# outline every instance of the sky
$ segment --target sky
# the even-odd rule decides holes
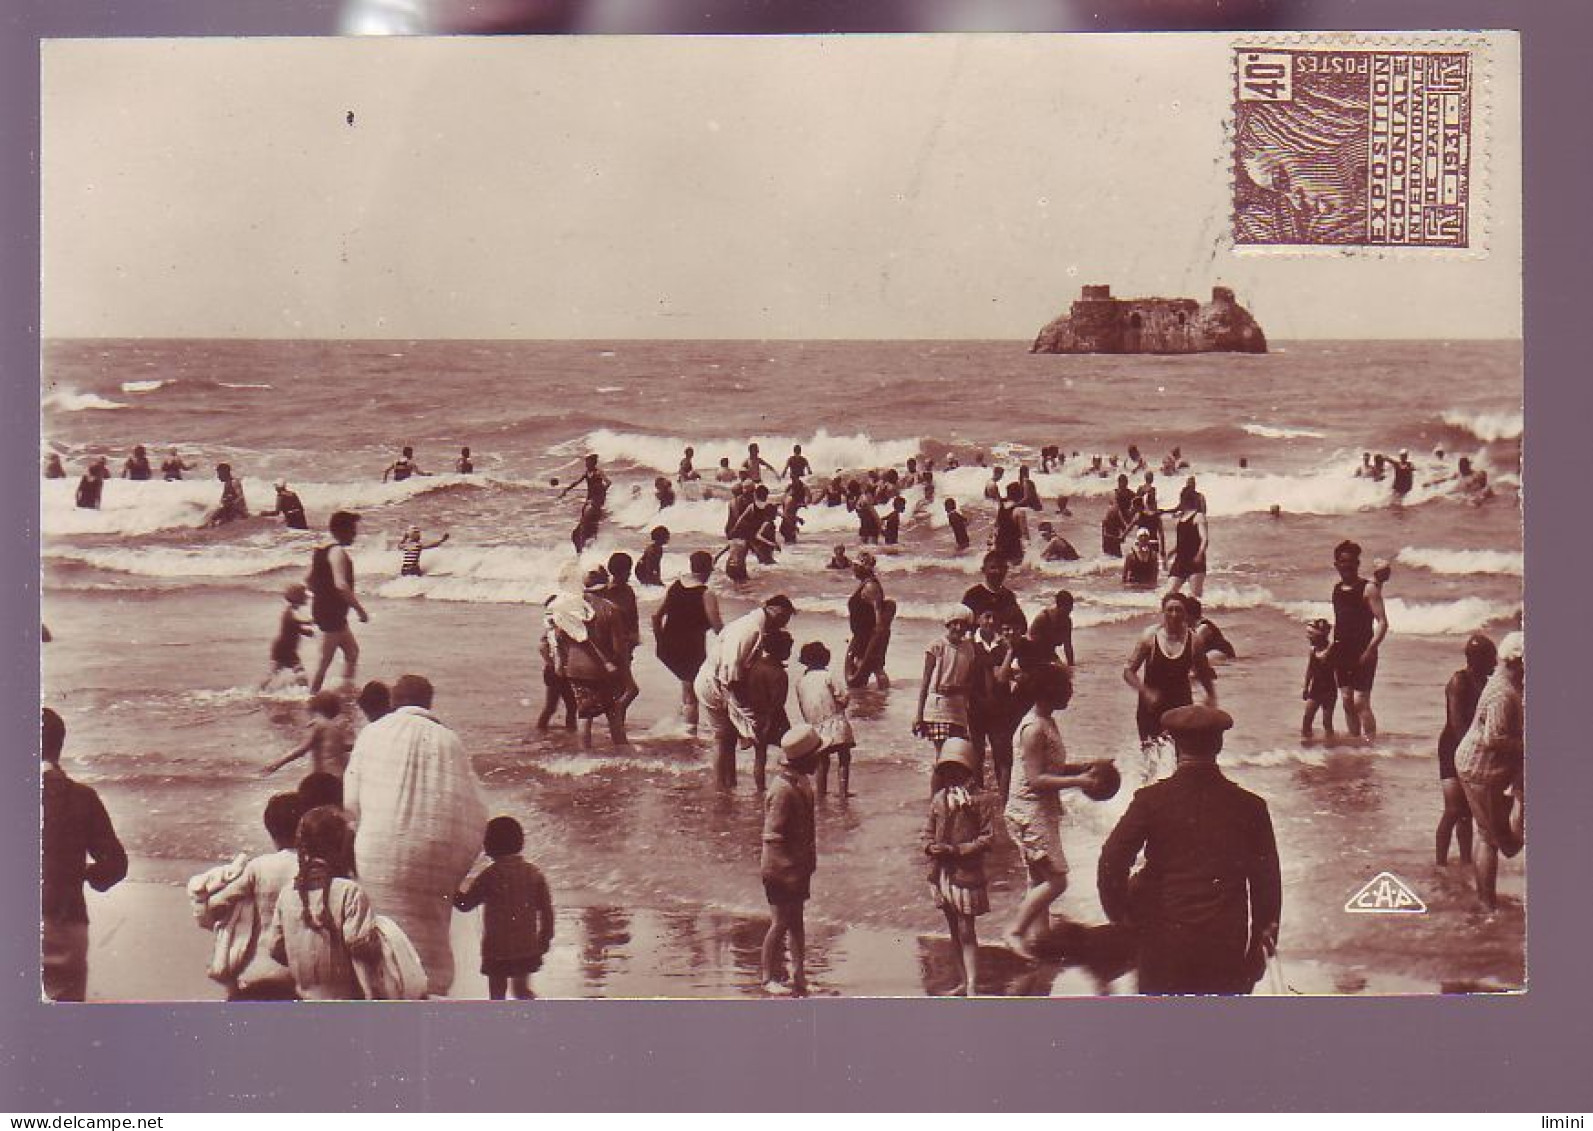
[[[1116,294],[1205,297],[1213,284],[1231,285],[1273,338],[1519,338],[1521,219],[1518,42],[1491,36],[1477,127],[1474,195],[1482,200],[1481,246],[1470,252],[1256,255],[1228,245],[1232,35],[984,35],[967,36],[507,38],[51,41],[42,57],[42,327],[46,337],[1030,339],[1089,283],[1109,283]]]

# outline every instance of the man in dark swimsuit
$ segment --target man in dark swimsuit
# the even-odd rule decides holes
[[[599,467],[599,457],[595,454],[587,454],[583,474],[576,480],[567,485],[557,498],[562,499],[578,486],[585,484],[587,488],[587,502],[593,504],[601,511],[606,502],[606,496],[610,485],[608,478]]]
[[[420,469],[414,459],[413,447],[406,446],[402,450],[402,456],[388,467],[383,474],[383,483],[387,482],[390,478],[395,482],[402,482],[413,476],[425,476],[429,474]]]
[[[762,470],[766,469],[775,474],[778,479],[779,474],[773,466],[761,457],[758,443],[749,443],[747,450],[748,455],[741,465],[741,474],[755,483],[761,483]]]
[[[346,682],[353,684],[359,655],[358,645],[348,621],[348,611],[353,609],[363,624],[370,618],[355,594],[354,569],[347,548],[356,540],[359,516],[352,512],[336,511],[329,520],[329,529],[334,541],[315,550],[306,584],[312,595],[312,617],[321,634],[321,655],[310,689],[312,694],[319,691],[336,653],[341,650],[344,654]]]
[[[796,444],[793,448],[791,456],[787,459],[780,474],[781,478],[789,478],[793,480],[804,479],[810,472],[811,468],[809,462],[803,454],[801,444]]]
[[[290,490],[286,480],[278,479],[274,485],[276,493],[276,504],[274,509],[261,512],[264,517],[282,516],[286,527],[294,529],[305,530],[309,529],[303,506],[297,494]]]
[[[133,448],[131,456],[125,461],[122,473],[122,478],[138,481],[146,481],[152,478],[152,470],[145,446],[138,445]]]
[[[1027,633],[1028,623],[1014,592],[1005,586],[1009,563],[1004,556],[993,550],[985,555],[982,564],[982,582],[969,588],[962,597],[962,604],[973,612],[976,620],[981,613],[988,609],[994,612],[998,624],[1015,626],[1020,633]]]
[[[1402,450],[1393,466],[1392,489],[1393,497],[1396,502],[1402,501],[1413,488],[1415,467],[1409,458],[1408,450]]]
[[[1362,547],[1347,539],[1334,548],[1334,564],[1340,579],[1333,589],[1331,597],[1334,613],[1334,626],[1331,662],[1342,698],[1349,733],[1355,737],[1376,737],[1376,723],[1370,706],[1370,697],[1377,669],[1379,648],[1389,629],[1380,586],[1359,576]]]

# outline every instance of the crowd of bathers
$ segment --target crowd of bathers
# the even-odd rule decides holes
[[[849,797],[857,736],[848,714],[852,696],[873,684],[889,693],[885,675],[895,604],[885,594],[874,547],[898,544],[911,493],[933,504],[936,466],[928,457],[903,466],[816,477],[798,445],[778,471],[751,444],[739,470],[722,459],[712,487],[726,492],[725,548],[694,551],[650,618],[657,657],[680,683],[681,717],[690,735],[706,728],[713,745],[713,777],[721,788],[735,789],[741,752],[750,751],[754,786],[764,799],[762,878],[772,914],[761,965],[768,993],[805,990],[802,909],[816,862],[814,804],[828,792],[833,764],[837,796]],[[1118,788],[1112,761],[1069,762],[1057,720],[1073,698],[1073,595],[1065,589],[1031,620],[1005,581],[1028,548],[1026,512],[1042,510],[1037,484],[1025,466],[1003,487],[1004,468],[993,466],[985,497],[996,504],[980,578],[944,613],[942,634],[925,651],[911,730],[933,749],[930,822],[924,832],[935,906],[945,913],[963,979],[952,992],[970,992],[977,976],[976,918],[990,911],[982,858],[992,843],[991,811],[999,811],[1030,880],[1006,935],[1007,946],[1027,958],[1055,943],[1049,908],[1067,887],[1068,865],[1060,844],[1061,793],[1108,798]],[[1219,629],[1203,616],[1200,594],[1206,571],[1206,501],[1189,475],[1173,509],[1158,507],[1155,475],[1132,448],[1126,460],[1092,458],[1090,468],[1106,475],[1124,466],[1143,478],[1137,490],[1120,470],[1102,525],[1102,553],[1123,555],[1125,584],[1158,586],[1155,565],[1168,564],[1157,624],[1143,630],[1121,672],[1134,694],[1136,730],[1145,744],[1186,737],[1192,751],[1232,723],[1219,710],[1211,654],[1236,654]],[[640,564],[619,551],[546,600],[539,642],[546,697],[537,725],[546,729],[561,712],[566,726],[592,745],[592,723],[606,721],[616,746],[626,744],[626,714],[640,693],[635,657],[644,640],[633,576],[643,585],[662,585],[665,526],[653,530]],[[1523,651],[1518,633],[1492,652],[1511,663],[1483,673],[1486,647],[1474,637],[1447,728],[1461,790],[1446,788],[1440,858],[1459,837],[1469,857],[1472,826],[1484,843],[1477,855],[1478,893],[1493,903],[1498,856],[1520,851],[1520,675]],[[307,755],[315,773],[336,778],[354,770],[340,696],[320,692],[337,654],[351,687],[359,655],[349,613],[366,618],[349,555],[360,516],[340,510],[330,518],[331,542],[315,550],[306,584],[289,586],[272,662],[273,676],[301,674],[297,650],[311,630],[297,615],[308,599],[323,651],[312,684],[310,736],[268,771]],[[798,646],[790,630],[797,605],[782,593],[762,599],[752,610],[726,623],[709,580],[720,559],[732,581],[746,581],[748,558],[765,563],[798,538],[805,507],[843,507],[856,516],[861,550],[836,546],[828,567],[851,570],[857,585],[847,603],[851,635],[840,671],[818,640]],[[1389,629],[1382,591],[1390,570],[1374,562],[1371,578],[1361,576],[1361,548],[1348,540],[1334,548],[1333,618],[1308,625],[1308,651],[1301,733],[1310,737],[1318,712],[1329,735],[1338,701],[1351,737],[1370,739],[1377,733],[1371,703],[1380,647]],[[563,494],[585,487],[575,542],[579,551],[596,536],[611,485],[595,454]],[[446,949],[446,925],[424,922],[418,911],[410,929],[427,962]],[[680,488],[702,489],[688,447],[674,481],[656,481],[662,513]],[[299,888],[326,878],[305,862],[305,839],[328,834],[299,820]],[[398,741],[386,756],[401,760],[439,740],[429,729]],[[526,963],[493,966],[495,997],[507,970],[517,993],[525,989]],[[1252,925],[1251,944],[1276,942],[1277,908]],[[426,475],[408,448],[383,477]],[[551,937],[551,910],[543,887],[536,962]],[[1077,555],[1064,539],[1047,536],[1042,552],[1047,557]],[[959,551],[970,546],[966,522],[947,521]],[[387,828],[373,861],[403,839],[403,829]],[[1063,461],[1059,448],[1042,450],[1042,475]],[[429,720],[430,688],[407,706]],[[1265,889],[1276,859],[1247,881]],[[786,485],[774,503],[765,472]],[[1189,470],[1176,448],[1162,465]],[[498,829],[500,858],[514,830]],[[453,753],[454,772],[468,776],[468,763]],[[403,908],[401,891],[385,909],[397,916]],[[786,668],[795,654],[802,673],[793,681]]]

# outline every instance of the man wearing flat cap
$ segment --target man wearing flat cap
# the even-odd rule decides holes
[[[1224,711],[1204,706],[1184,706],[1166,712],[1160,720],[1174,742],[1178,764],[1173,776],[1139,790],[1101,850],[1098,871],[1099,897],[1110,920],[1136,928],[1139,941],[1139,992],[1146,994],[1249,994],[1264,968],[1264,955],[1275,948],[1281,911],[1281,880],[1275,840],[1266,802],[1227,779],[1215,764],[1224,733],[1234,722]],[[1130,870],[1143,849],[1146,865],[1130,880]]]

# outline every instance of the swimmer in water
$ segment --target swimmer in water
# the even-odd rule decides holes
[[[317,548],[312,555],[310,570],[305,583],[310,592],[312,619],[321,633],[322,651],[310,689],[312,693],[319,691],[335,656],[340,651],[344,654],[344,681],[352,686],[356,671],[360,648],[348,623],[348,614],[351,609],[363,624],[370,619],[355,592],[354,568],[347,549],[357,538],[359,515],[351,512],[337,511],[329,519],[330,543]]]
[[[589,498],[583,503],[576,525],[571,534],[571,540],[578,555],[588,544],[596,538],[601,518],[601,509]]]
[[[184,471],[194,470],[198,465],[185,462],[177,449],[171,448],[167,458],[161,465],[162,474],[165,481],[182,481]]]
[[[847,556],[845,545],[836,545],[833,549],[831,558],[826,563],[825,568],[832,570],[842,570],[850,572],[853,564]]]
[[[1064,538],[1055,532],[1053,526],[1048,522],[1043,522],[1037,527],[1042,545],[1042,561],[1077,561],[1080,557],[1078,551]]]
[[[125,461],[121,474],[121,478],[138,481],[146,481],[152,479],[152,469],[145,447],[137,444],[132,450],[130,457]]]
[[[276,493],[276,504],[273,509],[261,512],[264,517],[282,517],[286,527],[294,529],[305,530],[309,529],[303,505],[297,494],[290,489],[286,480],[278,479],[274,485]]]
[[[789,478],[794,480],[806,478],[811,473],[811,465],[802,452],[802,447],[799,443],[793,446],[792,453],[787,459],[780,473],[780,478]]]
[[[1005,496],[1001,481],[1004,474],[1004,467],[997,466],[992,469],[991,479],[985,484],[983,493],[985,498],[999,503]]]
[[[303,682],[305,675],[299,655],[300,638],[313,636],[313,628],[297,614],[309,598],[304,584],[292,583],[286,587],[283,594],[285,605],[280,618],[278,632],[270,649],[271,669],[262,688],[269,688],[285,681]]]
[[[761,456],[758,443],[749,443],[747,450],[748,454],[741,466],[741,474],[755,483],[761,483],[762,470],[766,469],[778,477],[779,474],[773,466]]]
[[[898,545],[901,521],[906,509],[906,500],[897,494],[891,501],[891,507],[884,517],[882,524],[882,539],[884,545]]]
[[[587,502],[595,505],[599,513],[603,508],[610,485],[609,479],[599,466],[599,456],[594,453],[585,456],[583,473],[579,478],[566,485],[557,498],[562,499],[577,487],[585,484],[587,488]]]
[[[457,474],[473,474],[474,468],[470,447],[462,447],[459,458],[455,461],[455,469]]]
[[[1150,531],[1140,526],[1135,532],[1134,543],[1124,556],[1121,578],[1125,586],[1142,589],[1156,587],[1159,569],[1159,557]]]
[[[671,538],[671,532],[665,526],[655,526],[650,532],[648,545],[641,555],[635,570],[635,577],[639,584],[650,586],[662,586],[661,566],[664,550]]]
[[[216,468],[217,479],[223,484],[222,492],[218,505],[205,520],[205,526],[214,527],[249,516],[241,479],[234,476],[230,464],[221,462]]]
[[[106,457],[95,457],[88,466],[78,484],[75,497],[76,506],[85,509],[100,509],[102,500],[104,482],[109,476]]]
[[[392,482],[402,482],[413,476],[424,476],[429,474],[420,469],[414,458],[413,447],[405,446],[399,459],[395,460],[383,473],[382,482],[387,483],[391,477]]]
[[[659,509],[663,509],[672,506],[676,501],[675,491],[669,479],[665,477],[657,477],[654,482],[655,496]]]
[[[401,553],[401,563],[400,576],[422,576],[420,565],[421,554],[424,550],[437,548],[448,541],[449,535],[445,532],[438,540],[431,542],[423,541],[420,527],[411,525],[400,539],[398,547]]]
[[[67,474],[59,454],[51,452],[46,458],[43,470],[43,477],[49,479],[66,479]]]
[[[684,450],[683,455],[679,463],[677,473],[677,482],[682,485],[688,482],[700,479],[700,474],[695,470],[693,463],[695,452],[693,447],[688,446]]]

